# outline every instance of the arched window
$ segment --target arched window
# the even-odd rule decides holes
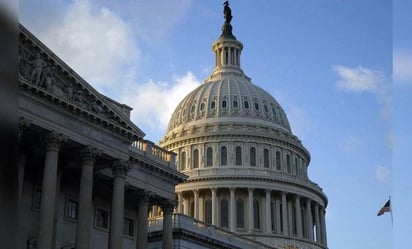
[[[216,106],[216,102],[214,101],[212,101],[211,104],[211,109],[214,110]]]
[[[212,201],[210,200],[206,200],[205,203],[205,207],[204,211],[205,209],[204,216],[205,216],[204,219],[205,223],[212,224]]]
[[[276,154],[276,168],[277,170],[281,170],[281,156],[279,151],[277,151]]]
[[[225,101],[224,99],[221,104],[223,109],[226,109],[227,103],[226,99]]]
[[[197,149],[196,148],[193,152],[193,168],[199,168],[199,150]]]
[[[228,228],[229,226],[229,215],[228,204],[228,200],[226,199],[222,199],[220,205],[220,215],[221,219],[220,226],[224,228]]]
[[[250,150],[250,165],[252,166],[256,166],[256,149],[253,147],[251,147]]]
[[[256,111],[259,111],[260,109],[259,105],[256,101],[254,104],[254,106]]]
[[[263,154],[264,158],[264,166],[265,168],[269,168],[269,151],[268,149],[264,149],[264,156]]]
[[[221,160],[221,165],[224,166],[222,165],[227,165],[227,148],[226,146],[222,146],[221,149],[221,156],[220,154]]]
[[[181,170],[186,170],[186,152],[182,152],[181,155]]]
[[[254,208],[253,212],[254,210],[254,228],[256,229],[260,229],[260,207],[259,202],[260,201],[256,200],[254,202],[253,208]]]
[[[290,157],[288,154],[286,157],[287,171],[289,173],[291,173],[291,166]]]
[[[236,158],[236,165],[242,165],[242,151],[240,146],[236,146],[235,152]]]
[[[295,167],[295,174],[298,175],[298,160],[299,159],[295,158],[294,169]]]
[[[249,109],[249,102],[248,101],[244,101],[244,107],[245,109]]]
[[[206,157],[206,166],[212,166],[213,164],[213,149],[210,147],[207,148]]]
[[[238,107],[238,101],[237,100],[233,100],[233,106],[236,110]]]
[[[243,228],[245,227],[244,212],[244,201],[241,199],[237,199],[236,204],[236,220],[237,228]]]

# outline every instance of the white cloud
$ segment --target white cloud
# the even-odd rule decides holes
[[[166,130],[171,115],[180,101],[189,93],[202,83],[189,71],[186,75],[175,77],[173,83],[171,84],[167,82],[155,82],[151,80],[143,84],[138,85],[134,84],[132,90],[125,93],[121,100],[132,107],[133,107],[132,116],[132,120],[139,125],[145,125],[153,128]]]
[[[338,88],[349,91],[358,92],[372,92],[377,89],[380,82],[384,80],[383,74],[380,72],[365,68],[361,66],[355,68],[351,68],[339,65],[334,67],[334,69],[338,74],[340,78],[336,83]]]
[[[391,173],[390,169],[387,168],[383,166],[377,166],[375,172],[376,179],[380,182],[387,182],[390,178]]]
[[[139,53],[136,42],[133,40],[130,29],[126,23],[107,8],[103,7],[94,10],[88,1],[77,0],[72,3],[62,20],[57,22],[53,25],[42,30],[39,36],[46,44],[51,49],[77,72],[96,87],[107,86],[113,86],[125,70],[124,68],[135,66],[139,60]]]
[[[376,70],[369,69],[364,67],[360,66],[353,68],[340,65],[332,67],[339,77],[335,85],[340,89],[346,91],[358,93],[362,93],[363,92],[372,94],[376,97],[378,101],[381,106],[381,112],[384,117],[389,120],[391,116],[392,112],[392,102],[391,87],[391,83],[385,76],[383,72]]]
[[[412,83],[412,52],[395,50],[393,56],[393,70],[394,82],[397,83]]]

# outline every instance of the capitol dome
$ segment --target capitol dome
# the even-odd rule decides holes
[[[276,100],[267,92],[253,83],[249,77],[245,75],[240,65],[240,57],[243,46],[232,33],[230,9],[228,14],[226,5],[225,10],[225,21],[222,28],[222,35],[211,45],[215,56],[215,68],[203,84],[194,90],[183,99],[172,114],[166,134],[159,142],[160,146],[177,154],[176,163],[179,171],[189,176],[187,181],[176,186],[178,201],[177,212],[244,237],[277,247],[282,245],[295,243],[304,249],[327,249],[326,242],[325,211],[327,204],[327,198],[320,187],[309,179],[307,172],[310,160],[310,154],[298,138],[292,133],[286,113]]]

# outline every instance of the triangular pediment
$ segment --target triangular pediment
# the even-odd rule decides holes
[[[19,29],[19,89],[26,91],[30,91],[34,96],[45,99],[60,107],[70,111],[82,118],[92,120],[105,128],[131,140],[137,140],[144,137],[144,133],[130,120],[130,112],[132,108],[117,102],[101,94],[81,77],[24,27],[20,24]]]

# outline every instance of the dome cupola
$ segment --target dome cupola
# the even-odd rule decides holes
[[[252,83],[250,78],[246,76],[241,68],[240,58],[243,46],[232,33],[232,16],[227,0],[224,4],[224,22],[221,34],[212,46],[215,57],[215,67],[210,76],[198,87],[190,93],[179,103],[171,117],[166,134],[159,142],[160,146],[177,154],[176,161],[178,170],[189,176],[188,181],[175,187],[178,199],[177,211],[193,218],[243,236],[278,248],[288,243],[296,243],[300,248],[311,249],[326,249],[326,236],[324,218],[324,213],[327,203],[327,198],[320,187],[308,178],[307,170],[310,160],[310,155],[301,142],[292,132],[285,112],[279,104],[267,91]]]

